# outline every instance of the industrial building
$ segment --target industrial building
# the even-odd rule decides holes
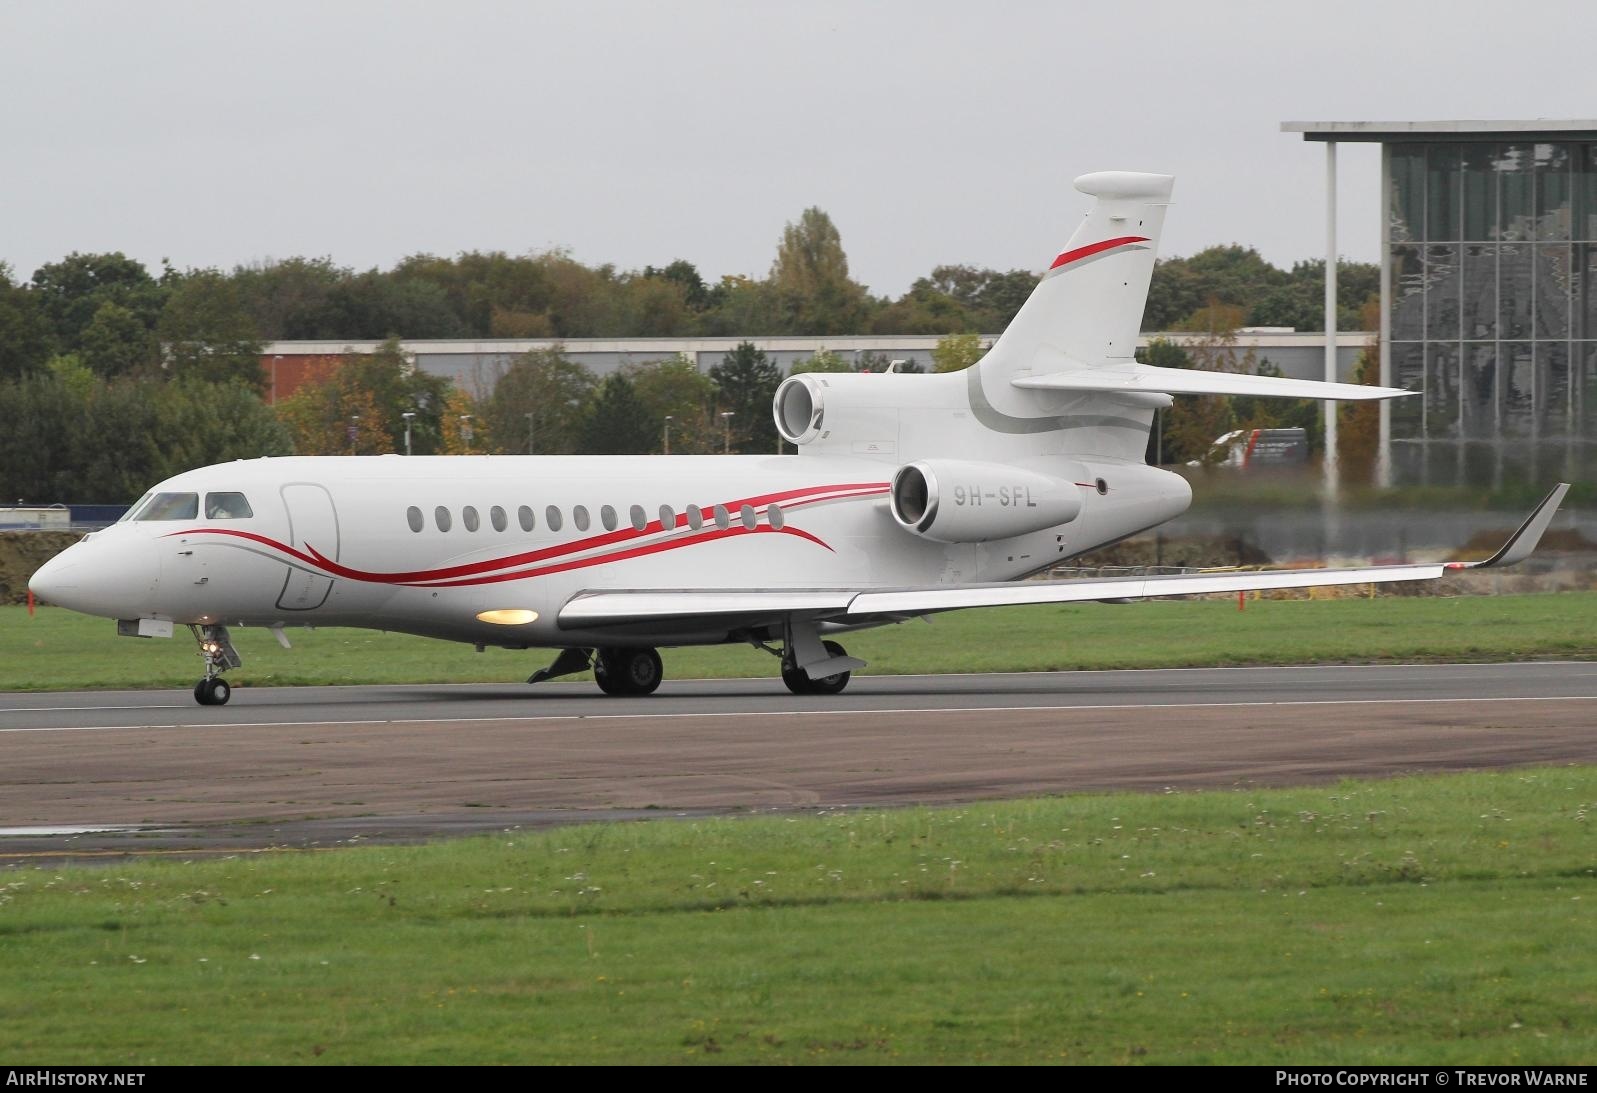
[[[639,365],[683,356],[706,373],[742,342],[751,342],[785,373],[796,362],[826,350],[849,362],[905,360],[932,372],[932,352],[940,339],[936,335],[898,335],[894,336],[824,337],[807,336],[596,339],[527,339],[401,340],[401,348],[420,370],[449,378],[472,394],[486,393],[519,354],[559,347],[563,355],[601,377],[628,365]],[[307,376],[350,353],[370,353],[381,343],[373,341],[337,342],[286,341],[269,343],[262,352],[269,401],[288,396]],[[1323,353],[1323,335],[1268,328],[1239,331],[1234,342],[1239,351],[1280,369],[1284,376],[1318,379]],[[1337,353],[1341,377],[1350,378],[1359,354],[1373,335],[1344,333]],[[1142,335],[1139,348],[1155,337],[1187,345],[1206,336],[1180,332]],[[991,345],[997,334],[983,335],[982,346]]]

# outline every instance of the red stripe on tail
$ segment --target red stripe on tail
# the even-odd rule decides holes
[[[1113,249],[1130,244],[1147,242],[1149,237],[1139,237],[1127,236],[1102,241],[1059,254],[1049,268],[1057,269],[1064,265]]]

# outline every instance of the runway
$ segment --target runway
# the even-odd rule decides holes
[[[1597,662],[1532,663],[858,677],[840,697],[794,697],[775,680],[669,681],[651,699],[609,699],[588,683],[380,687],[238,688],[228,707],[198,707],[185,691],[0,694],[0,861],[15,863],[159,853],[193,856],[281,847],[329,847],[591,820],[958,801],[1103,789],[1157,790],[1321,782],[1346,777],[1597,760]]]

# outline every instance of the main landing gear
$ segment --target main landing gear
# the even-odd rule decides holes
[[[865,662],[848,655],[841,644],[820,638],[818,625],[811,621],[789,619],[783,626],[783,644],[780,652],[782,680],[787,687],[795,695],[833,695],[842,692],[847,686],[853,671],[865,666]],[[775,649],[760,643],[761,647],[775,653]]]
[[[796,695],[835,695],[846,689],[853,671],[865,666],[865,662],[849,656],[841,644],[831,640],[821,641],[816,623],[800,621],[784,624],[782,645],[778,647],[760,638],[751,638],[749,643],[780,657],[782,681]],[[551,664],[534,672],[527,682],[531,684],[592,669],[599,688],[610,696],[638,697],[655,693],[663,678],[663,666],[657,650],[651,647],[612,647],[598,648],[570,647],[562,650]]]
[[[843,692],[850,680],[852,671],[843,671],[814,679],[796,664],[793,653],[791,649],[783,654],[781,662],[781,674],[783,682],[791,692],[797,695],[833,695]],[[824,649],[831,658],[847,658],[846,651],[840,643],[828,640],[823,642]]]
[[[219,625],[191,625],[190,629],[199,645],[200,653],[205,662],[205,676],[196,685],[193,692],[196,701],[201,705],[214,706],[226,705],[231,695],[231,686],[220,676],[226,669],[241,667],[241,659],[232,644],[226,627]]]
[[[663,666],[660,656],[653,647],[600,649],[595,659],[594,670],[596,682],[604,693],[615,696],[646,696],[657,690],[663,678]]]
[[[535,683],[592,669],[600,689],[607,695],[633,697],[649,695],[658,689],[663,678],[663,665],[658,652],[652,647],[625,647],[594,650],[573,647],[562,650],[552,664],[533,673],[527,683]]]

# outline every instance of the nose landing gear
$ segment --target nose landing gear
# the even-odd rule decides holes
[[[230,698],[230,684],[220,677],[203,679],[196,684],[193,693],[197,702],[202,705],[225,705]]]
[[[196,685],[193,692],[196,701],[202,705],[225,705],[231,697],[231,686],[220,676],[226,669],[241,667],[241,659],[232,644],[226,627],[219,625],[191,625],[190,629],[199,645],[200,653],[205,662],[205,676]]]

